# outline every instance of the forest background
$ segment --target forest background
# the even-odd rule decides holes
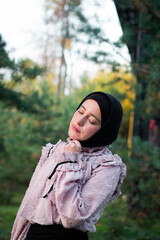
[[[104,26],[98,14],[89,14],[88,9],[90,2],[86,6],[83,0],[46,0],[44,5],[45,19],[45,37],[41,39],[41,49],[43,53],[39,61],[35,62],[31,59],[21,59],[17,61],[11,58],[9,53],[6,49],[7,44],[0,34],[0,173],[0,240],[10,239],[10,233],[17,210],[25,192],[32,174],[41,154],[41,149],[47,142],[56,143],[59,139],[66,140],[68,125],[77,105],[84,96],[92,91],[101,90],[115,95],[122,103],[124,110],[124,116],[118,139],[112,146],[113,153],[118,153],[127,165],[127,177],[122,188],[123,195],[107,207],[97,225],[97,232],[90,235],[90,239],[97,240],[129,240],[160,240],[160,219],[159,214],[160,208],[159,195],[160,185],[159,164],[160,152],[160,60],[160,2],[153,0],[131,0],[118,0],[114,1],[123,31],[123,35],[116,41],[111,41],[104,32]],[[75,81],[73,74],[74,65],[71,60],[74,51],[80,58],[85,60],[86,64],[94,63],[94,76],[90,77],[87,72],[82,72],[81,77]],[[121,51],[124,46],[128,47],[131,60],[124,65],[113,57],[112,52],[108,50],[107,45],[121,58],[125,58]],[[97,9],[104,7],[97,1],[93,1]]]

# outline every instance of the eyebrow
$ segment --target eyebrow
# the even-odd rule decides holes
[[[90,113],[91,117],[92,115],[100,124],[100,121],[94,114]],[[79,106],[86,110],[86,109],[83,105]]]

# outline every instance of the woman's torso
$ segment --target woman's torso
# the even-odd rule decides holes
[[[20,216],[23,217],[32,223],[35,223],[45,225],[58,224],[62,224],[61,217],[58,211],[56,204],[56,182],[58,171],[55,171],[51,179],[47,179],[53,171],[57,165],[61,160],[61,156],[60,149],[65,143],[60,140],[55,146],[49,144],[43,148],[42,152],[42,156],[39,163],[39,167],[37,167],[33,176],[29,187],[23,200],[21,207],[19,211]],[[80,191],[86,183],[96,172],[100,171],[108,166],[113,165],[117,165],[122,166],[122,161],[117,155],[113,156],[109,149],[105,147],[89,149],[84,149],[78,156],[75,163],[68,163],[64,164],[66,168],[68,167],[67,171],[73,171],[76,175],[79,171],[83,172],[83,179],[79,183],[79,187]],[[115,191],[115,196],[113,196],[108,200],[103,202],[99,207],[88,219],[84,220],[78,224],[76,224],[76,228],[85,231],[95,232],[95,225],[99,218],[107,202],[111,202],[116,196],[120,195],[120,190],[117,185],[117,191]],[[48,193],[53,185],[53,189],[44,199],[44,196]],[[60,165],[59,165],[57,170],[65,167]],[[72,162],[75,159],[71,159]],[[102,172],[99,174],[103,174],[103,170]],[[72,204],[68,207],[72,207]]]

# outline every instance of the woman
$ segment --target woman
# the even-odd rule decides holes
[[[117,154],[113,155],[109,149],[109,145],[116,140],[121,122],[123,111],[120,103],[116,98],[109,94],[102,92],[93,92],[83,99],[73,116],[70,123],[69,127],[67,143],[60,140],[56,145],[48,144],[42,150],[42,155],[33,175],[28,188],[17,215],[13,227],[11,239],[14,240],[56,240],[73,239],[88,240],[87,232],[96,232],[95,225],[99,219],[102,212],[108,203],[112,202],[117,197],[121,194],[120,188],[126,173],[126,167]]]

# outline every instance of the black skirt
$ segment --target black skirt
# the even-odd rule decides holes
[[[30,227],[25,240],[88,240],[88,236],[86,232],[83,232],[79,230],[73,228],[71,229],[65,228],[61,225],[55,224],[51,225],[47,225],[31,224],[31,227]]]

